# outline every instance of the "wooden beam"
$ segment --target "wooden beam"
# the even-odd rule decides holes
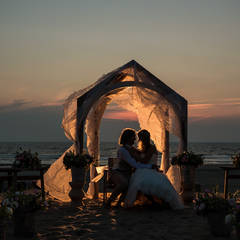
[[[77,113],[76,130],[77,128],[76,137],[77,153],[81,154],[82,152],[83,154],[84,138],[84,130],[85,118],[84,120],[80,122],[81,117],[80,106],[82,105],[83,101],[83,99],[78,99],[77,102]]]
[[[183,145],[183,151],[187,151],[188,149],[188,111],[187,102],[184,109],[184,118],[182,122],[182,129]]]

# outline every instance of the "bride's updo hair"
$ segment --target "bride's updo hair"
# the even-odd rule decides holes
[[[145,150],[151,145],[150,134],[147,130],[143,129],[141,130],[137,133],[139,141],[138,147],[140,150],[144,150],[145,148]]]
[[[134,138],[135,141],[136,137],[136,131],[134,129],[128,128],[124,128],[126,129],[123,129],[119,138],[119,145],[124,145],[130,142],[130,140]]]

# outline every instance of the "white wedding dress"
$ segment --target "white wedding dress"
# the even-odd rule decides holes
[[[165,201],[169,204],[172,209],[183,209],[184,206],[180,199],[179,195],[176,191],[166,175],[153,169],[139,168],[133,173],[130,179],[128,191],[125,200],[124,205],[127,207],[132,207],[136,199],[138,191],[141,191],[143,194],[150,195],[157,197]],[[153,155],[153,156],[150,162],[152,164],[156,164],[157,155]]]

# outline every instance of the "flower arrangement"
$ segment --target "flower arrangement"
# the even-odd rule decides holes
[[[232,197],[237,201],[235,202],[240,202],[240,190],[239,189],[235,191],[235,194],[234,192]]]
[[[237,154],[231,157],[233,164],[236,168],[240,168],[240,153]]]
[[[240,205],[236,205],[236,208],[234,209],[233,216],[233,225],[235,226],[236,232],[238,236],[238,240],[240,237]]]
[[[180,165],[178,166],[185,165],[191,165],[197,167],[203,164],[203,159],[204,159],[202,154],[196,154],[191,151],[190,152],[186,151],[184,151],[184,152],[180,154],[175,156],[172,158],[171,163],[173,165]]]
[[[73,166],[79,168],[83,168],[88,169],[90,165],[93,161],[93,159],[90,155],[86,153],[78,154],[74,154],[74,152],[72,151],[70,151],[66,153],[63,160],[63,164],[65,165],[66,170],[70,169]]]
[[[233,211],[233,224],[236,228],[236,229],[238,232],[240,238],[240,203],[239,205],[240,197],[240,190],[235,190],[237,191],[229,196],[234,199],[236,203],[234,208]]]
[[[7,220],[11,218],[13,214],[13,209],[1,203],[0,206],[0,219],[5,220]]]
[[[19,149],[21,150],[16,152],[15,160],[13,164],[13,167],[18,168],[35,169],[40,168],[41,166],[41,161],[38,157],[38,153],[37,152],[33,153],[35,154],[31,153],[31,150],[26,151],[21,148]]]
[[[203,193],[197,193],[196,198],[193,200],[194,204],[194,208],[197,213],[197,214],[205,216],[206,215],[211,212],[224,212],[225,215],[231,213],[236,204],[234,199],[228,199],[228,200],[218,196],[214,193],[213,193],[206,191]]]
[[[48,204],[46,201],[44,203],[42,200],[40,191],[29,191],[25,190],[27,191],[20,191],[14,192],[12,191],[6,192],[3,198],[1,205],[5,207],[9,210],[14,213],[15,211],[24,209],[25,210],[30,211],[34,211],[43,208],[44,208],[49,205]]]

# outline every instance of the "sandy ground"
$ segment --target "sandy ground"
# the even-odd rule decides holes
[[[172,210],[164,208],[150,205],[143,205],[139,204],[132,208],[128,209],[113,207],[109,209],[104,208],[101,201],[88,200],[84,199],[85,207],[75,203],[64,203],[54,200],[51,206],[48,210],[42,210],[37,212],[35,217],[36,229],[37,234],[33,239],[38,240],[89,239],[95,240],[112,239],[122,240],[129,239],[147,239],[170,240],[207,240],[214,239],[218,240],[225,239],[236,239],[234,231],[229,238],[221,237],[214,237],[210,232],[209,226],[206,218],[196,215],[191,205],[182,210]],[[13,229],[10,224],[7,240],[13,240],[20,239],[13,236]]]
[[[237,239],[233,231],[229,238],[219,237],[215,237],[211,234],[208,223],[206,218],[196,215],[192,206],[186,206],[185,209],[176,211],[165,208],[161,206],[144,205],[138,204],[134,207],[130,209],[118,208],[114,207],[110,209],[103,208],[101,198],[97,201],[86,199],[84,200],[85,206],[81,206],[75,203],[63,203],[55,199],[51,199],[52,205],[48,210],[41,210],[36,213],[36,229],[37,235],[33,239],[37,240],[89,239],[120,239],[147,239],[170,240],[205,240]],[[223,188],[223,183],[224,171],[218,168],[209,166],[198,169],[196,175],[196,183],[200,184],[203,190],[206,188],[211,189],[218,185],[221,191]],[[13,236],[13,227],[9,224],[7,240],[11,240],[20,239]],[[240,178],[238,182],[232,183],[232,189],[240,186]]]

